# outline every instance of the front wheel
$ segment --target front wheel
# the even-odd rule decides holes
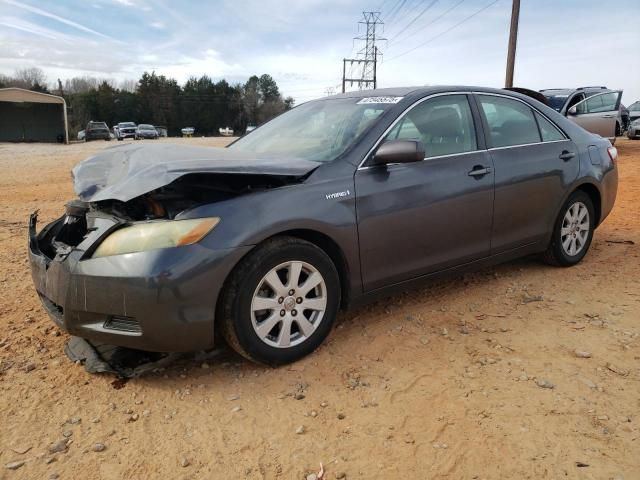
[[[334,265],[326,253],[312,243],[292,237],[282,237],[269,240],[250,253],[234,270],[225,285],[217,315],[221,332],[229,345],[240,354],[251,360],[270,365],[279,365],[295,361],[314,351],[328,335],[336,318],[340,302],[340,286],[338,274]]]
[[[575,191],[567,200],[561,209],[556,222],[551,242],[544,256],[546,263],[558,266],[572,266],[580,262],[586,254],[591,244],[595,227],[595,217],[593,204],[590,197],[583,191]]]

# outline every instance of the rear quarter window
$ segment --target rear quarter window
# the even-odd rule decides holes
[[[543,142],[556,141],[564,140],[565,136],[548,120],[537,112],[535,112],[535,117],[538,123],[540,130],[541,137]]]

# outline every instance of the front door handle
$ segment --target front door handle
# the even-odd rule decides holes
[[[472,170],[468,172],[468,175],[474,177],[481,177],[488,174],[492,171],[490,167],[485,167],[480,165],[476,165]]]
[[[559,156],[559,158],[565,161],[567,161],[575,157],[576,154],[574,152],[570,152],[566,150],[564,150]]]
[[[608,115],[603,115],[602,118],[613,118],[616,116],[612,114],[606,114]]]

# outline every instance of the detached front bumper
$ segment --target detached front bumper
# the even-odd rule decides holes
[[[211,348],[214,344],[214,327],[215,307],[223,283],[233,267],[251,247],[243,247],[226,250],[210,250],[198,244],[94,259],[88,257],[85,252],[119,225],[114,218],[91,218],[87,235],[77,247],[57,247],[53,257],[51,244],[64,221],[63,217],[50,224],[36,236],[37,214],[32,214],[29,226],[29,257],[34,285],[44,307],[51,318],[59,327],[76,336],[114,345],[150,351],[193,351]]]

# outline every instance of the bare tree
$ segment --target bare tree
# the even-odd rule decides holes
[[[74,77],[70,79],[65,79],[65,85],[64,90],[68,93],[74,94],[77,93],[84,93],[92,90],[96,90],[99,84],[98,78],[85,76],[83,77]]]
[[[41,90],[46,89],[46,84],[47,80],[43,70],[35,67],[16,70],[12,80],[12,85],[20,88]]]

